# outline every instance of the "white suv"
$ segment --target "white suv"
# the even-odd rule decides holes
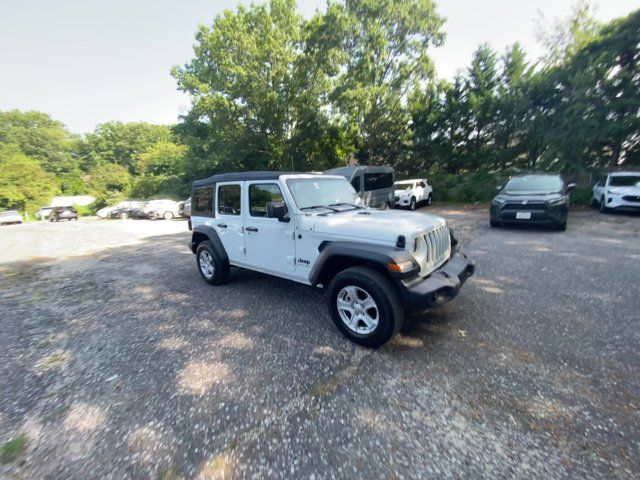
[[[640,209],[640,172],[617,172],[608,174],[602,178],[594,185],[592,193],[592,204],[599,207],[600,211],[604,213],[613,210],[636,210]]]
[[[414,179],[410,180],[397,181],[394,185],[395,201],[396,207],[407,207],[412,210],[415,210],[416,206],[422,203],[431,204],[432,198],[432,187],[428,183],[426,179]]]
[[[370,347],[381,346],[401,328],[407,307],[422,309],[455,296],[464,282],[474,271],[474,264],[459,248],[457,240],[443,218],[410,212],[382,211],[362,207],[354,189],[343,176],[266,172],[246,172],[215,175],[193,183],[191,199],[192,239],[189,246],[196,255],[198,270],[208,284],[218,285],[227,281],[231,266],[242,267],[326,289],[329,310],[336,326],[352,341]]]

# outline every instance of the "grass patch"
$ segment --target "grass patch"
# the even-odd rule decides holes
[[[28,440],[25,434],[21,434],[19,435],[0,446],[0,464],[6,464],[15,461],[26,449],[27,443],[28,445]]]
[[[184,478],[180,474],[179,469],[175,466],[171,466],[171,467],[163,469],[159,471],[157,476],[157,480],[181,480]]]
[[[36,361],[35,367],[40,369],[47,370],[55,367],[65,362],[69,359],[69,355],[66,353],[56,353],[43,358],[37,362]]]

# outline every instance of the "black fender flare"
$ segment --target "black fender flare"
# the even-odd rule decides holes
[[[315,285],[319,282],[326,267],[330,265],[332,261],[338,258],[345,258],[356,260],[359,264],[377,266],[393,277],[402,278],[415,275],[416,271],[401,273],[390,271],[387,265],[391,263],[400,263],[413,260],[411,254],[404,249],[396,247],[381,245],[367,244],[345,241],[337,241],[333,242],[323,242],[319,247],[320,253],[313,266],[309,276],[310,284]]]
[[[206,236],[215,252],[223,261],[228,261],[228,255],[217,233],[214,228],[206,225],[202,226],[198,225],[198,226],[193,227],[192,236],[192,240],[190,246],[193,253],[195,254],[197,249],[197,238],[203,235]]]

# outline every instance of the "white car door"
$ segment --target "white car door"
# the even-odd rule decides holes
[[[283,194],[277,181],[252,181],[245,184],[248,193],[245,211],[245,237],[246,259],[251,268],[268,273],[281,275],[293,272],[296,268],[295,257],[294,221],[282,222],[275,218],[267,218],[267,202],[284,202]]]
[[[242,201],[244,182],[225,182],[216,184],[216,215],[214,223],[214,227],[226,251],[231,263],[244,263],[246,258],[245,249],[244,220],[243,221]]]

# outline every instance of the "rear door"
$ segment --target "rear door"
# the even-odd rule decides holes
[[[247,210],[245,214],[245,233],[246,261],[253,268],[267,273],[278,274],[292,273],[295,269],[295,258],[294,221],[282,222],[275,218],[267,218],[267,202],[284,202],[283,194],[277,181],[254,181],[245,183],[248,193]]]
[[[245,249],[244,222],[243,222],[242,199],[244,182],[225,182],[216,184],[216,216],[214,220],[214,227],[220,238],[229,258],[232,263],[237,262],[244,263],[246,258]]]

